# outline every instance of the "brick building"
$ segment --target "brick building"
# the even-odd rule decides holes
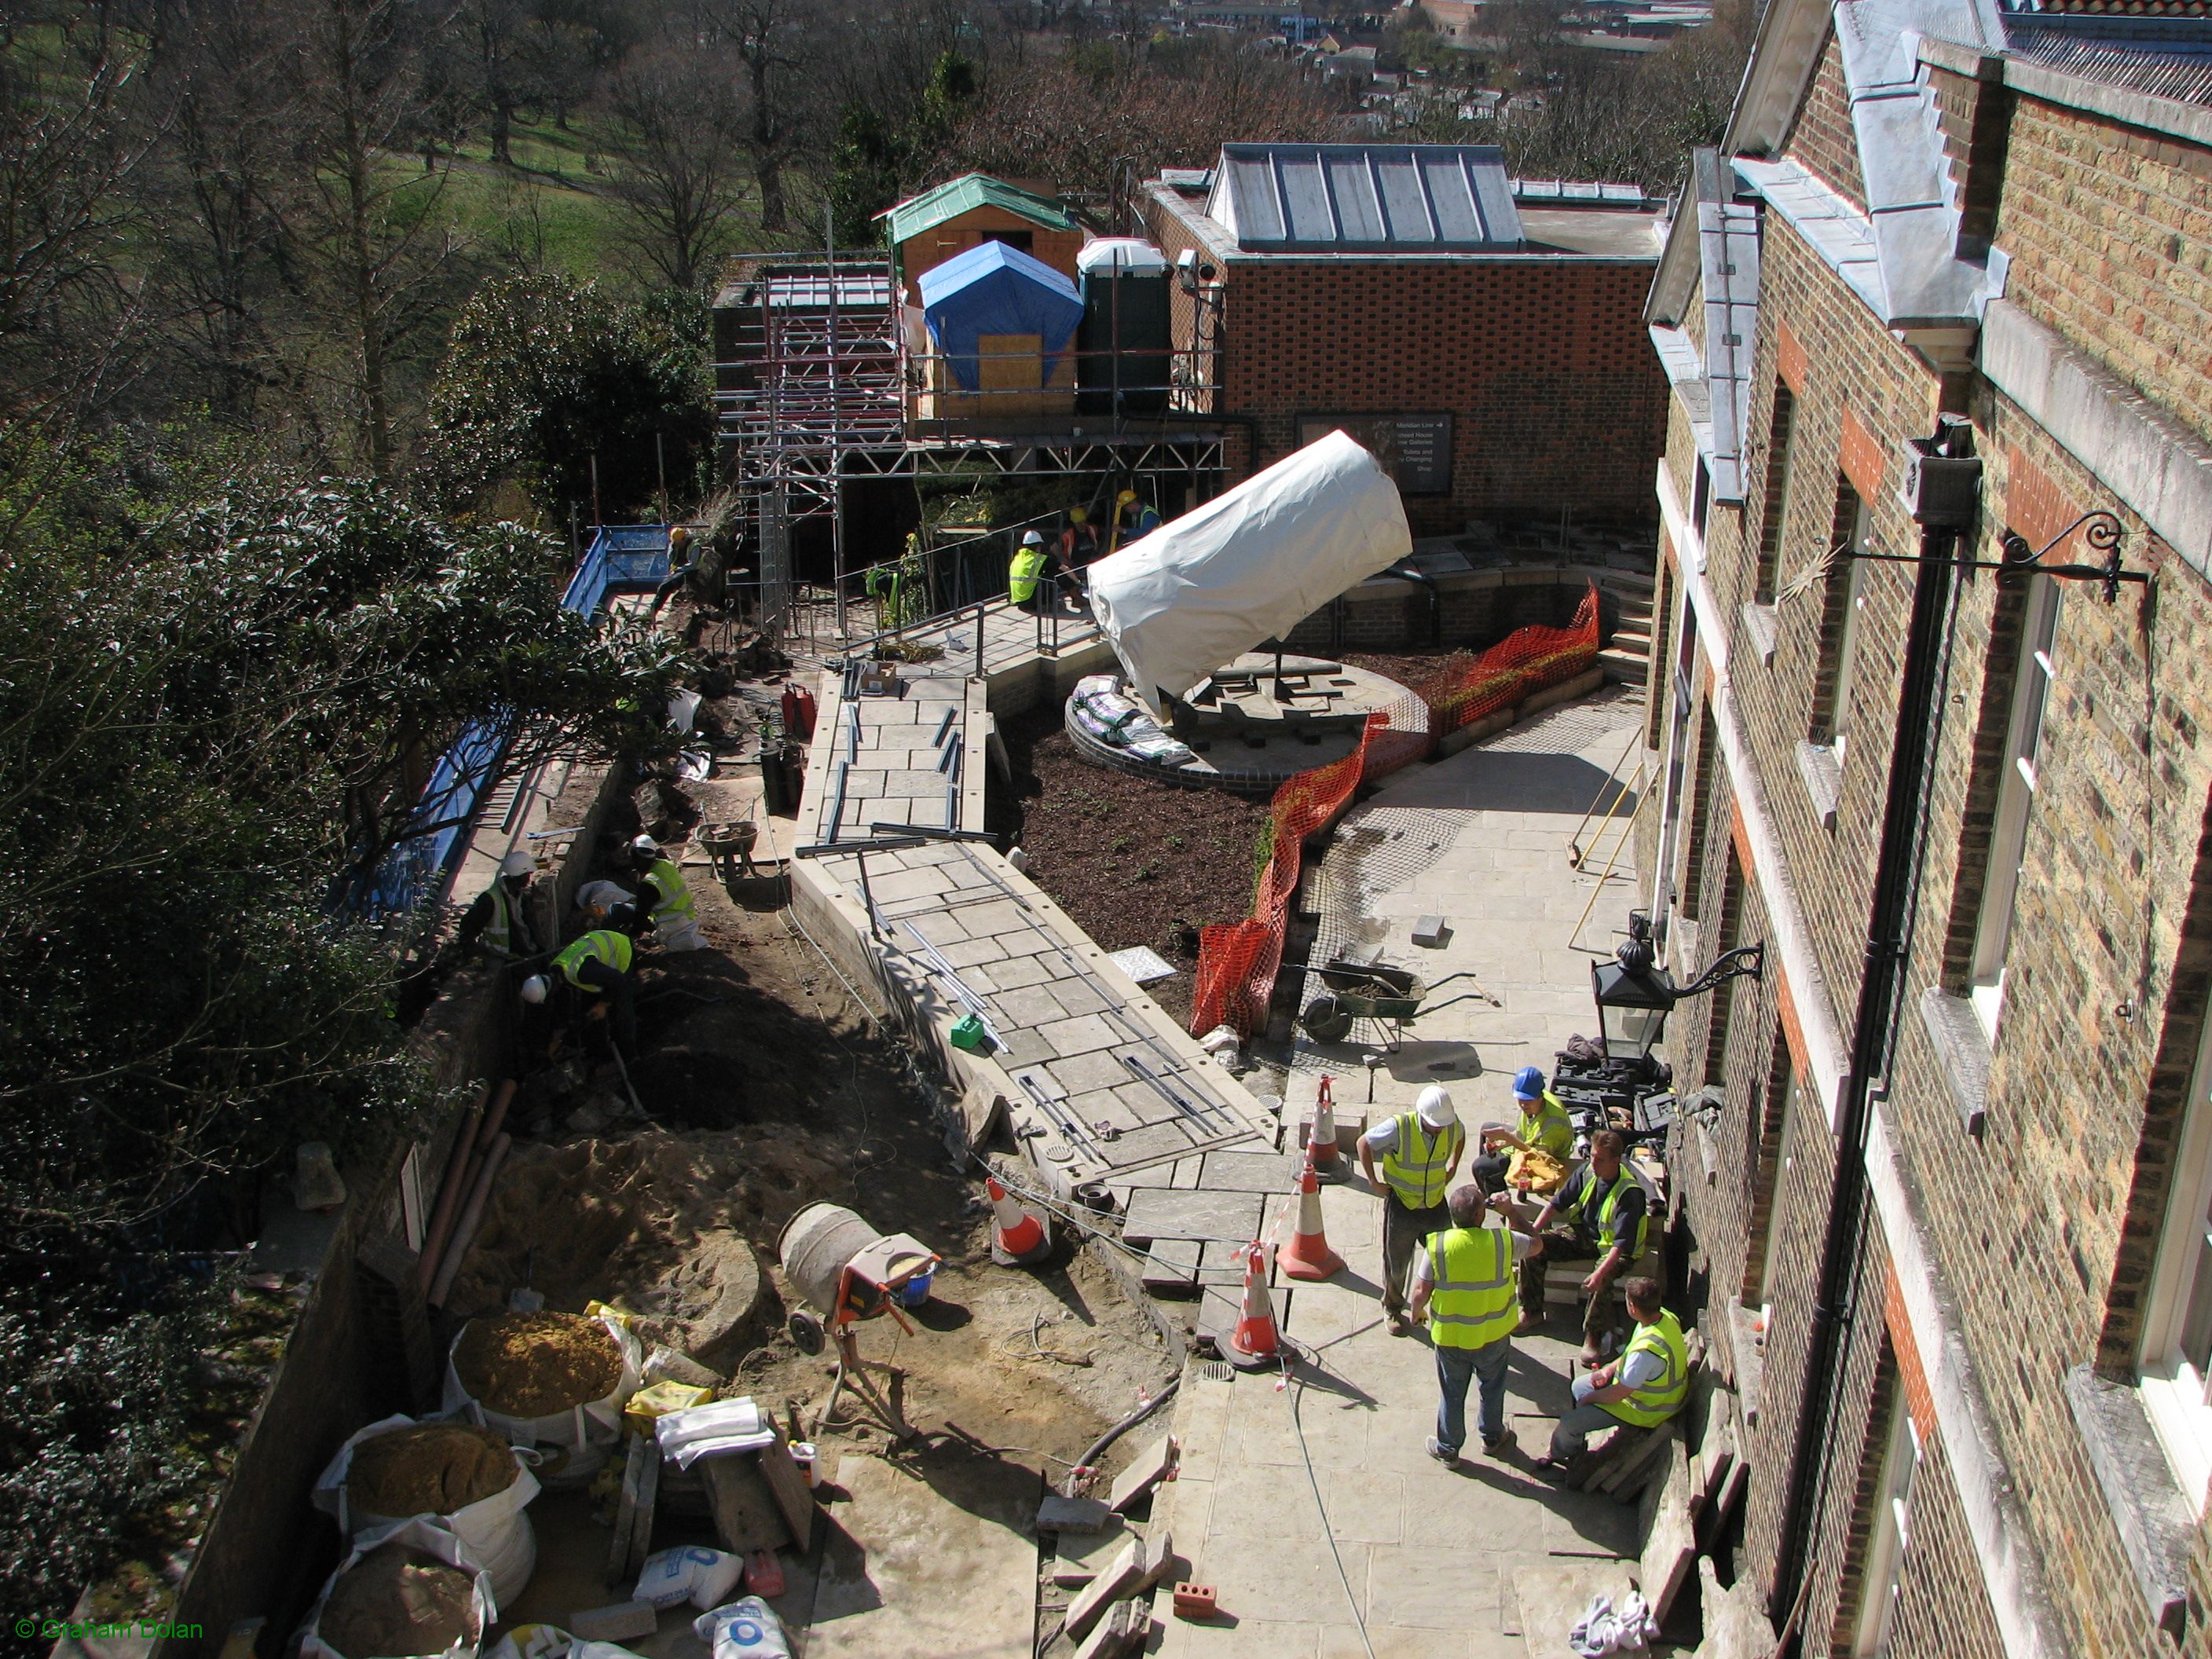
[[[1766,942],[1765,976],[1681,1007],[1667,1039],[1686,1113],[1674,1162],[1717,1355],[1756,1411],[1739,1568],[1818,1654],[2090,1656],[2212,1650],[2212,1535],[2203,1519],[2212,1458],[2212,25],[2151,0],[2130,9],[2172,18],[2004,12],[1984,0],[1771,0],[1722,149],[1699,155],[1671,228],[1647,313],[1671,386],[1648,745],[1662,790],[1643,828],[1651,905],[1678,975],[1737,942]],[[1994,569],[2009,538],[2051,562],[2100,562],[2100,522],[2142,586]],[[1946,448],[1978,459],[1914,457],[1948,416]]]
[[[1559,525],[1563,505],[1578,524],[1649,525],[1650,473],[1663,445],[1667,386],[1645,340],[1641,310],[1656,258],[1656,220],[1637,191],[1587,186],[1580,202],[1557,194],[1542,207],[1517,202],[1494,147],[1347,145],[1230,145],[1210,173],[1149,182],[1139,200],[1147,234],[1180,266],[1174,311],[1176,348],[1203,369],[1205,411],[1231,424],[1231,483],[1340,424],[1383,456],[1397,475],[1416,535],[1459,533],[1468,521]]]

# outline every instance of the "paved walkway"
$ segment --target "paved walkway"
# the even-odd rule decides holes
[[[1360,1620],[1376,1659],[1472,1659],[1568,1653],[1564,1633],[1594,1591],[1622,1591],[1640,1541],[1634,1508],[1547,1486],[1527,1470],[1565,1403],[1577,1334],[1565,1310],[1516,1346],[1507,1409],[1520,1445],[1497,1461],[1474,1456],[1449,1470],[1425,1454],[1436,1407],[1433,1353],[1425,1335],[1393,1339],[1380,1320],[1380,1200],[1358,1180],[1323,1190],[1325,1231],[1348,1267],[1330,1284],[1276,1288],[1281,1328],[1295,1358],[1286,1387],[1274,1373],[1190,1380],[1177,1406],[1183,1473],[1167,1490],[1166,1520],[1191,1579],[1215,1584],[1230,1623],[1168,1621],[1156,1652],[1182,1659],[1263,1654],[1276,1659],[1364,1659]],[[1553,709],[1455,757],[1404,772],[1346,819],[1312,881],[1323,921],[1319,951],[1367,945],[1434,980],[1464,969],[1495,998],[1435,1006],[1374,1075],[1376,1114],[1404,1109],[1431,1081],[1449,1086],[1469,1130],[1510,1114],[1509,1076],[1528,1060],[1547,1067],[1570,1032],[1593,1028],[1588,963],[1611,950],[1635,887],[1622,873],[1607,883],[1577,949],[1569,937],[1598,879],[1568,866],[1566,842],[1641,713],[1632,697],[1606,694]],[[1325,1070],[1358,1114],[1376,1032],[1362,1028],[1363,1044],[1301,1045],[1290,1090],[1301,1117]],[[1442,913],[1453,931],[1438,951],[1410,945],[1415,917]]]

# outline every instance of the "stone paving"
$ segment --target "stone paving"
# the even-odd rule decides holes
[[[1640,1543],[1634,1508],[1548,1486],[1528,1472],[1567,1396],[1577,1335],[1566,1310],[1516,1345],[1507,1410],[1520,1444],[1496,1460],[1474,1455],[1447,1469],[1425,1453],[1437,1406],[1433,1354],[1425,1334],[1393,1339],[1380,1319],[1380,1199],[1357,1179],[1322,1192],[1324,1228],[1347,1269],[1323,1285],[1278,1284],[1274,1295],[1292,1366],[1223,1381],[1193,1371],[1176,1408],[1183,1468],[1160,1508],[1189,1580],[1215,1584],[1226,1619],[1206,1625],[1168,1619],[1152,1651],[1182,1659],[1263,1654],[1286,1659],[1351,1659],[1371,1650],[1377,1659],[1566,1654],[1565,1630],[1592,1592],[1620,1593]],[[1529,1060],[1550,1069],[1553,1048],[1594,1022],[1587,964],[1613,945],[1635,890],[1632,871],[1607,881],[1577,949],[1569,936],[1599,879],[1568,866],[1566,842],[1641,713],[1634,696],[1608,694],[1552,709],[1459,756],[1403,772],[1347,817],[1309,885],[1323,918],[1318,951],[1365,945],[1432,980],[1468,970],[1496,998],[1435,1006],[1374,1073],[1376,1114],[1403,1109],[1429,1082],[1445,1082],[1469,1128],[1510,1115],[1509,1076]],[[1372,1027],[1354,1044],[1301,1044],[1290,1085],[1302,1117],[1326,1072],[1340,1103],[1364,1112]],[[1414,919],[1437,913],[1453,930],[1441,951],[1407,942]]]

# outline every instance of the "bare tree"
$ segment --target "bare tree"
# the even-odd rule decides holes
[[[446,176],[440,171],[418,172],[397,161],[422,129],[422,32],[430,20],[402,0],[296,0],[290,52],[301,95],[295,165],[297,200],[289,228],[293,246],[306,267],[307,295],[342,346],[336,369],[326,374],[344,392],[362,459],[379,477],[391,474],[398,450],[395,380],[399,363],[440,309],[441,280],[455,251],[453,238],[436,210]]]
[[[741,141],[750,158],[760,204],[760,226],[764,233],[781,234],[790,228],[784,173],[796,158],[813,114],[808,94],[816,50],[817,7],[812,0],[697,0],[696,11],[705,38],[727,45],[743,66],[749,106]]]
[[[534,7],[529,0],[465,0],[453,22],[465,37],[478,106],[487,119],[491,161],[499,165],[512,167],[511,128],[517,109],[527,100]]]
[[[629,242],[674,287],[690,292],[700,287],[728,242],[732,219],[744,197],[744,137],[752,123],[734,64],[722,51],[681,48],[671,43],[637,56],[616,76],[609,102],[623,127],[625,143],[615,166],[614,185]]]

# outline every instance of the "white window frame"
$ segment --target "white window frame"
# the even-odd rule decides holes
[[[1856,506],[1850,538],[1842,557],[1845,566],[1843,615],[1838,631],[1830,702],[1829,741],[1839,768],[1844,762],[1849,743],[1850,700],[1861,640],[1861,612],[1865,601],[1864,576],[1867,562],[1856,556],[1868,548],[1871,534],[1871,514],[1869,503],[1853,491]]]
[[[1878,1659],[1888,1651],[1905,1550],[1908,1545],[1910,1501],[1922,1453],[1919,1434],[1900,1388],[1893,1407],[1876,1499],[1877,1507],[1867,1547],[1860,1604],[1850,1651],[1853,1659]]]
[[[1989,1041],[1994,1045],[2002,1006],[2003,985],[2027,830],[2038,788],[2040,743],[2056,689],[2055,646],[2059,617],[2060,584],[2053,576],[2033,576],[2027,600],[1986,877],[1976,927],[1969,1000]]]
[[[1761,1329],[1771,1332],[1776,1258],[1780,1236],[1784,1188],[1795,1162],[1790,1149],[1804,1091],[1794,1060],[1788,1065],[1778,1131],[1777,1150],[1780,1160],[1776,1169],[1754,1302],[1761,1310]]]
[[[2170,1194],[2151,1283],[2139,1373],[2142,1402],[2193,1515],[2203,1516],[2212,1478],[2212,1378],[2182,1351],[2183,1329],[2198,1273],[2212,1273],[2212,1020],[2207,1020],[2192,1074],[2174,1186]]]

